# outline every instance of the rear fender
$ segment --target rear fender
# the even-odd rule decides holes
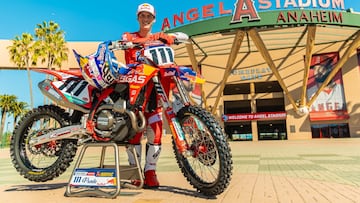
[[[81,73],[80,70],[58,70],[40,69],[34,69],[33,71],[46,74],[51,75],[55,77],[59,80],[66,80],[66,79],[75,77],[78,78],[83,78]]]
[[[75,84],[77,88],[81,88],[83,89],[71,90],[67,88],[72,84],[67,85],[65,81],[52,81],[48,79],[46,79],[40,82],[39,82],[38,86],[41,92],[46,96],[53,101],[58,105],[68,108],[77,110],[86,113],[88,113],[88,109],[90,106],[91,102],[91,98],[89,92],[90,91],[86,88],[90,85],[86,84],[85,84],[84,88],[81,83],[80,85]],[[79,94],[74,96],[74,92]]]
[[[34,71],[45,74],[49,75],[54,76],[54,80],[50,79],[46,79],[38,84],[41,92],[53,101],[58,104],[65,107],[75,109],[86,113],[91,106],[92,97],[91,99],[91,94],[94,88],[87,83],[83,78],[81,72],[78,70],[59,70],[39,69],[35,69]]]

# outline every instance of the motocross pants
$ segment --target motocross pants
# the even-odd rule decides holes
[[[146,147],[144,172],[151,170],[156,170],[156,166],[161,150],[161,142],[163,122],[162,115],[162,107],[158,107],[152,112],[145,112],[144,114],[147,120],[146,136],[147,140]],[[141,140],[143,133],[137,133],[134,138],[129,141],[130,144],[134,145],[137,155],[139,161],[141,164],[141,155],[142,151]],[[135,158],[132,152],[127,149],[128,159],[130,165],[135,165]]]

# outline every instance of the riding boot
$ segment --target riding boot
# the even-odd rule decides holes
[[[146,161],[144,171],[145,171],[144,176],[145,174],[145,179],[144,183],[146,187],[150,187],[150,188],[154,187],[158,187],[160,185],[156,174],[156,166],[161,150],[161,145],[155,145],[147,144],[146,147]]]
[[[132,149],[131,149],[131,145],[130,147],[126,147],[126,151],[128,155],[128,159],[129,165],[136,165],[135,157]],[[137,145],[132,145],[135,149],[137,158],[140,164],[141,164],[141,158],[142,148],[141,144],[135,144]]]

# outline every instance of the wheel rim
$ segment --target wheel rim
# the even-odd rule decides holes
[[[48,116],[43,115],[36,118],[31,122],[28,125],[19,144],[21,145],[20,149],[21,151],[20,155],[24,162],[28,167],[33,169],[33,171],[40,170],[47,168],[54,164],[57,160],[61,147],[61,141],[54,141],[38,145],[32,146],[28,145],[31,138],[40,136],[62,126],[60,122],[53,118]]]
[[[205,124],[199,120],[196,116],[192,115],[193,116],[188,116],[183,119],[182,122],[183,129],[190,149],[193,153],[193,157],[187,157],[186,159],[194,174],[202,181],[206,183],[214,183],[218,178],[220,169],[219,154],[214,140]]]

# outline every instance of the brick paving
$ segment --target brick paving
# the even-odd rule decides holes
[[[231,183],[224,193],[214,198],[209,198],[197,193],[186,181],[180,172],[173,157],[171,146],[168,142],[164,142],[158,169],[158,175],[162,186],[157,190],[137,190],[123,189],[116,199],[99,199],[104,202],[198,202],[267,202],[348,202],[360,202],[360,138],[352,138],[348,139],[328,139],[291,141],[230,142],[232,150],[234,164],[233,177]],[[55,180],[44,183],[38,183],[30,182],[18,175],[10,162],[8,149],[0,149],[0,202],[67,202],[98,202],[99,198],[85,197],[81,198],[71,197],[64,197],[65,187],[73,167],[70,167],[66,173]],[[92,162],[95,160],[95,155],[90,154],[86,161]],[[120,156],[125,160],[125,156]]]

